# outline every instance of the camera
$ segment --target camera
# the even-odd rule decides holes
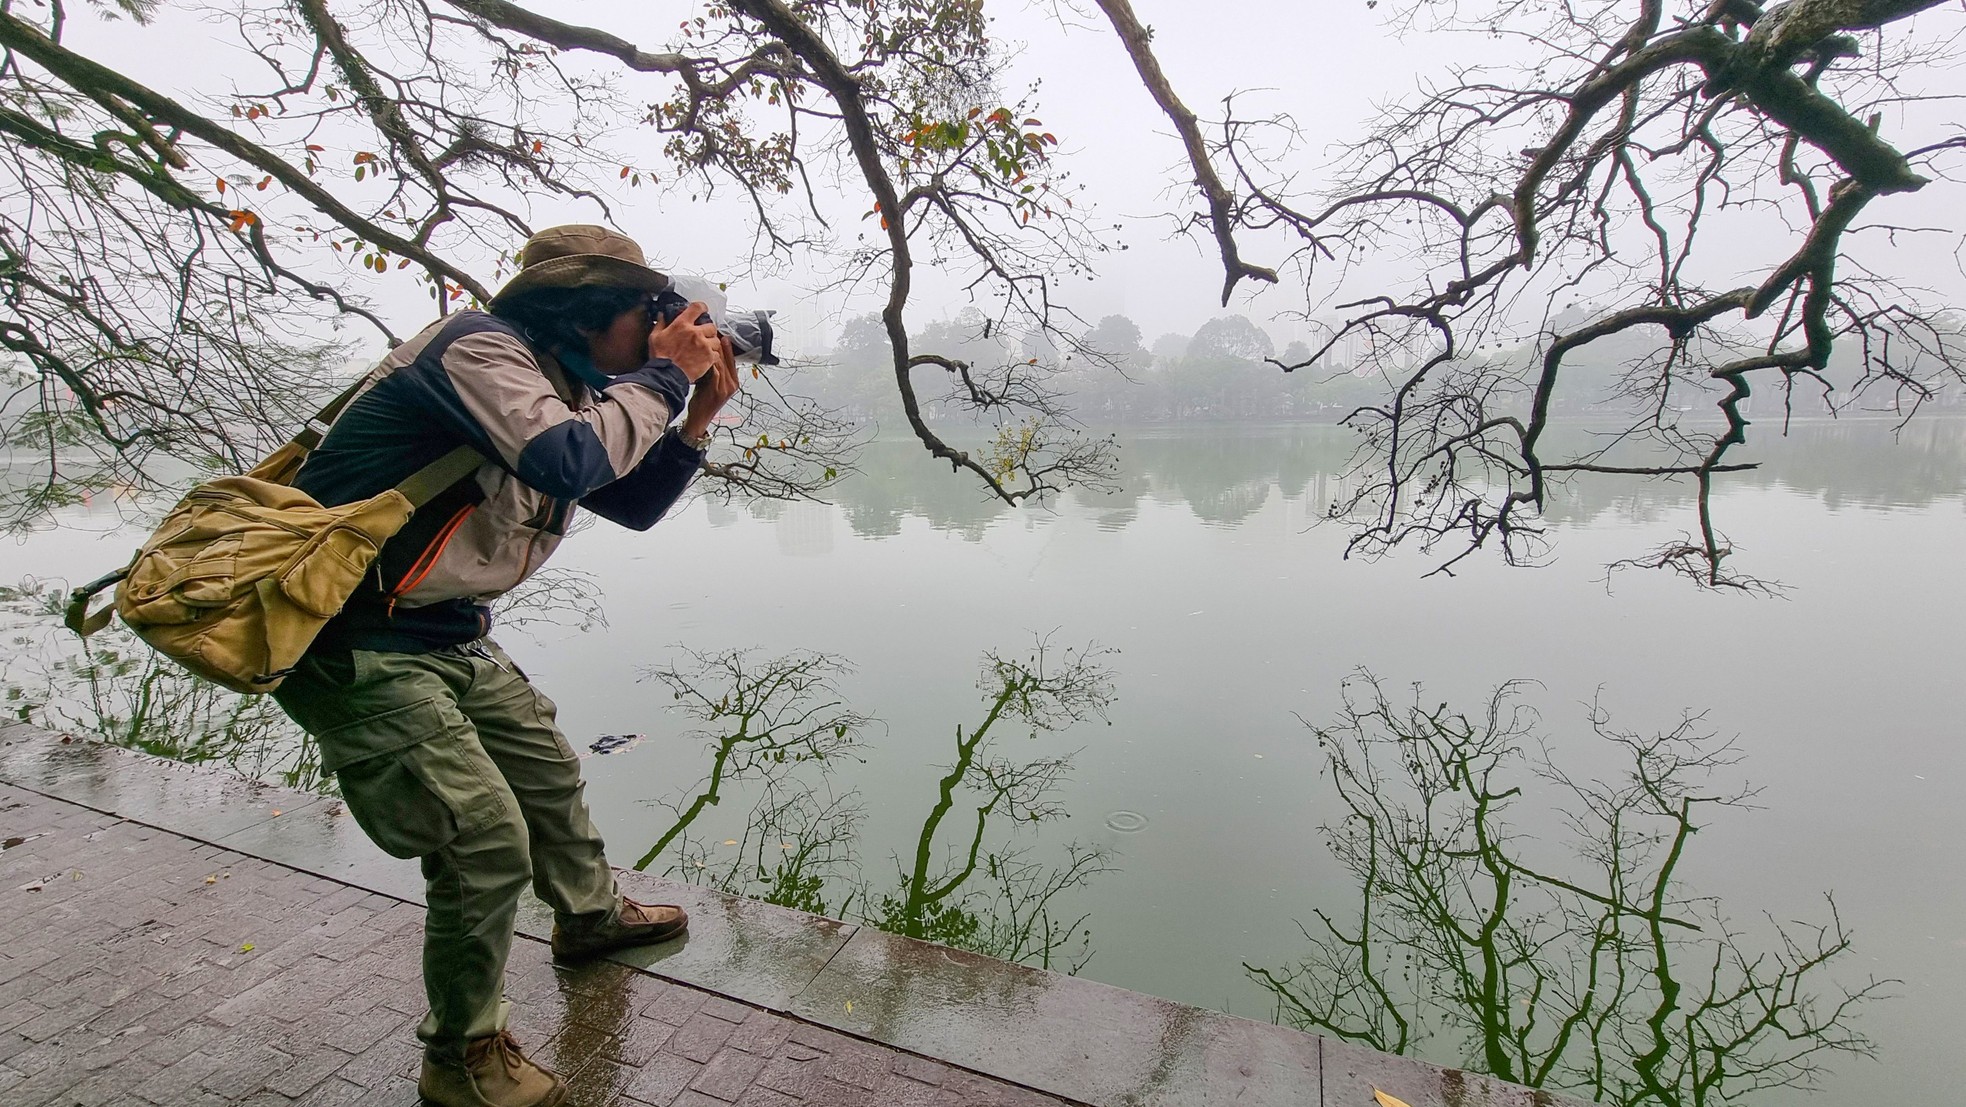
[[[774,333],[770,322],[771,310],[739,310],[729,308],[723,292],[714,284],[700,278],[675,277],[669,287],[651,297],[651,313],[656,325],[667,325],[693,302],[702,302],[708,309],[696,322],[714,324],[719,333],[730,340],[737,360],[775,366],[780,363],[773,351]]]

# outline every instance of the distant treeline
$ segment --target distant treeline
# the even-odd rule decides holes
[[[1239,313],[1217,317],[1190,334],[1166,333],[1149,340],[1139,324],[1124,315],[1107,315],[1072,344],[1044,336],[1008,336],[992,329],[979,311],[968,309],[951,318],[929,324],[912,338],[912,348],[965,360],[984,373],[1012,365],[1058,394],[1061,405],[1089,426],[1114,426],[1236,419],[1334,421],[1362,405],[1388,403],[1400,381],[1353,372],[1357,352],[1341,344],[1308,366],[1313,347],[1299,339],[1280,344],[1263,327]],[[832,351],[796,351],[799,368],[791,378],[794,389],[852,416],[898,428],[900,414],[886,334],[877,316],[867,315],[848,321]],[[1571,352],[1554,406],[1560,410],[1629,409],[1628,392],[1635,393],[1654,376],[1664,355],[1663,338],[1627,334]],[[1474,350],[1470,361],[1506,361],[1519,367],[1526,404],[1530,374],[1540,366],[1541,349],[1527,343]],[[917,368],[914,380],[931,422],[945,415],[939,367]],[[1696,342],[1689,354],[1717,363],[1749,351],[1747,339]],[[1860,354],[1841,344],[1827,374],[1841,388],[1856,382]],[[1800,383],[1795,414],[1827,414],[1820,385]],[[1722,394],[1716,389],[1677,396],[1672,406],[1697,415]],[[1963,391],[1953,386],[1919,402],[1944,406],[1956,405]],[[1888,399],[1888,389],[1867,394],[1864,406],[1871,409]],[[1567,323],[1568,311],[1551,322],[1557,328]],[[1780,407],[1781,396],[1756,399]]]

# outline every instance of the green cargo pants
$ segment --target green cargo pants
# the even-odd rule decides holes
[[[461,1056],[465,1042],[504,1030],[503,979],[520,894],[528,880],[564,926],[600,923],[619,910],[618,895],[600,836],[589,816],[577,757],[555,724],[555,708],[495,644],[487,640],[422,654],[325,650],[310,653],[274,694],[280,705],[319,743],[323,770],[335,773],[348,810],[371,839],[393,857],[420,858],[428,889],[423,971],[430,1012],[417,1031],[431,1055],[450,1060]]]

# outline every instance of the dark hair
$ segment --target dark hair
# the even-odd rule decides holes
[[[649,302],[649,293],[608,284],[569,288],[553,287],[528,290],[498,305],[492,313],[518,327],[528,340],[547,350],[566,349],[586,351],[590,333],[606,329],[622,312]]]

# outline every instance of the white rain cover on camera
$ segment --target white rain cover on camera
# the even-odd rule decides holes
[[[720,331],[731,340],[738,360],[773,365],[779,363],[773,352],[773,331],[768,318],[775,312],[768,310],[744,310],[730,308],[726,294],[718,284],[700,276],[678,275],[671,278],[671,289],[685,299],[703,303]]]

